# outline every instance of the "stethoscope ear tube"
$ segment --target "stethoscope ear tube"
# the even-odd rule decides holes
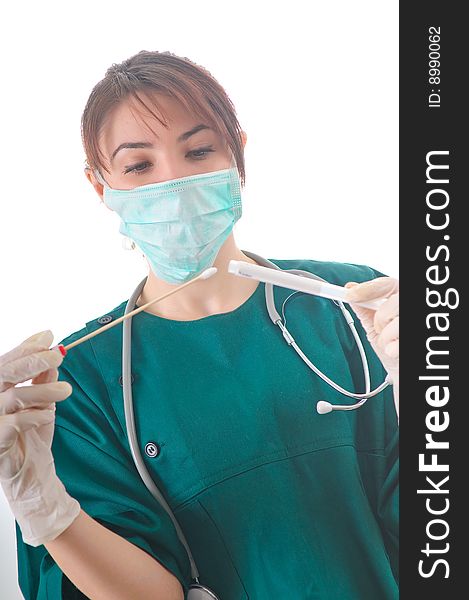
[[[192,579],[198,583],[199,573],[193,557],[186,539],[178,522],[173,512],[163,496],[152,479],[147,469],[140,452],[136,432],[131,384],[131,323],[133,316],[123,321],[122,367],[122,376],[125,418],[128,439],[131,452],[135,465],[140,476],[149,491],[167,513],[172,521],[179,539],[182,544],[185,548],[190,562]],[[140,283],[134,291],[126,306],[125,315],[133,310],[146,282],[147,276]],[[205,596],[200,596],[201,600]],[[207,600],[211,596],[206,596]]]
[[[292,335],[287,328],[284,321],[276,309],[274,297],[273,284],[266,281],[265,286],[266,307],[270,318],[281,330],[283,337],[288,345],[293,347],[302,360],[324,381],[334,389],[345,396],[359,400],[356,404],[348,405],[336,405],[323,401],[317,402],[317,413],[326,414],[335,410],[351,411],[361,407],[370,398],[378,394],[392,383],[388,375],[383,383],[374,390],[370,392],[370,379],[368,363],[363,345],[356,329],[352,315],[340,300],[332,300],[340,309],[351,331],[357,345],[360,354],[365,380],[365,393],[359,393],[349,392],[334,382],[317,368],[302,351],[296,343]],[[263,266],[281,270],[277,265],[253,253],[243,250],[242,252]],[[323,278],[307,271],[290,268],[287,272],[328,283]]]

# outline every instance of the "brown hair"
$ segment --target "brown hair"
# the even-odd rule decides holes
[[[104,156],[99,147],[99,137],[105,121],[111,110],[127,97],[132,96],[161,123],[167,127],[141,98],[138,92],[158,92],[171,95],[180,101],[186,109],[203,118],[226,142],[234,155],[243,186],[245,182],[245,167],[241,129],[234,106],[223,88],[208,71],[185,57],[180,57],[170,52],[142,51],[118,64],[114,64],[107,70],[104,78],[95,85],[88,99],[81,121],[81,134],[88,165],[92,169],[101,173],[101,168],[109,173]]]

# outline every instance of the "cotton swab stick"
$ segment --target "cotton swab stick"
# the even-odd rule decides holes
[[[115,320],[93,332],[82,337],[66,346],[60,345],[54,346],[51,350],[57,349],[64,357],[68,350],[97,335],[118,324],[124,320],[142,311],[148,307],[176,293],[199,280],[205,280],[214,275],[217,271],[217,267],[210,267],[202,272],[202,273],[189,281],[162,295]]]

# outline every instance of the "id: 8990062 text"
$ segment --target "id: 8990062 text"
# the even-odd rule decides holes
[[[430,86],[430,92],[428,98],[428,104],[429,108],[439,108],[441,104],[440,83],[441,79],[440,60],[440,27],[431,26],[428,31],[429,35],[428,36],[429,43],[428,50],[428,82]]]

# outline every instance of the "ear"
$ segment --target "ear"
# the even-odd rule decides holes
[[[241,130],[241,134],[243,146],[244,149],[247,140],[247,136],[246,132],[242,131]]]
[[[96,192],[99,196],[104,206],[109,210],[112,210],[103,202],[103,185],[96,178],[91,168],[86,166],[84,170],[85,175],[88,180],[93,186]]]

